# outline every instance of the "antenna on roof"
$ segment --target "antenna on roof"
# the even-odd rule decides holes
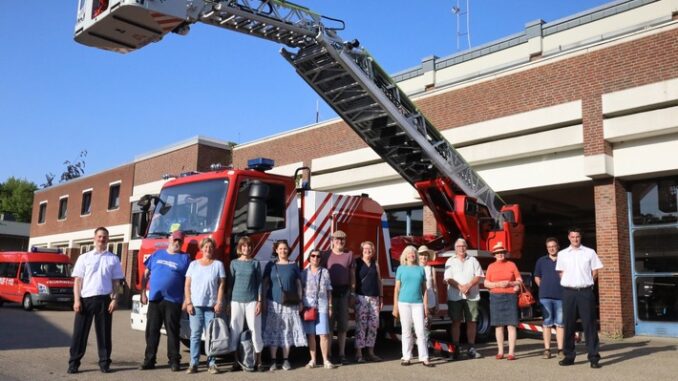
[[[465,5],[463,9],[461,4],[464,0],[456,0],[456,5],[453,6],[451,10],[456,18],[456,43],[457,51],[461,51],[461,40],[465,35],[467,44],[466,50],[471,48],[470,25],[470,15],[469,0],[465,0]]]

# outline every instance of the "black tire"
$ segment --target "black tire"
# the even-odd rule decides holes
[[[478,310],[479,314],[477,324],[477,333],[476,338],[477,342],[487,342],[493,339],[494,334],[494,330],[490,323],[490,317],[489,300],[486,298],[481,298],[478,306]]]
[[[34,307],[30,294],[29,295],[28,293],[24,295],[22,302],[22,306],[25,311],[29,311],[33,310]]]

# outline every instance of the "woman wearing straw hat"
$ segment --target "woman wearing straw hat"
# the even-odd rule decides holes
[[[513,262],[506,260],[507,251],[502,242],[498,242],[492,249],[492,253],[495,257],[495,262],[489,265],[484,283],[485,287],[490,289],[490,303],[491,325],[495,326],[495,334],[497,342],[498,352],[495,358],[499,360],[504,358],[504,327],[507,327],[509,351],[507,358],[509,360],[515,360],[515,346],[516,342],[518,318],[517,293],[523,280],[516,266]]]

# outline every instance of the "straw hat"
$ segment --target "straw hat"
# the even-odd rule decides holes
[[[426,253],[431,261],[436,259],[436,253],[432,250],[431,250],[425,245],[423,245],[419,247],[417,251],[418,255],[423,254],[421,253]]]
[[[492,249],[492,253],[493,255],[499,253],[507,253],[507,251],[503,244],[503,242],[499,241],[494,245]]]

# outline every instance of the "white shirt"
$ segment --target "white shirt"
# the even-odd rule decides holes
[[[109,251],[99,252],[93,250],[79,256],[73,269],[72,276],[83,279],[82,284],[81,297],[85,298],[94,296],[109,295],[113,293],[113,288],[112,284],[113,280],[125,279],[119,258]]]
[[[556,271],[562,272],[561,283],[562,287],[568,287],[577,288],[593,286],[594,282],[592,271],[603,268],[603,265],[595,251],[593,249],[580,245],[578,249],[570,246],[560,251],[557,258]]]
[[[466,256],[464,260],[460,260],[456,255],[447,260],[445,265],[444,280],[452,279],[461,284],[468,284],[475,276],[483,277],[484,273],[478,261],[475,257]],[[472,287],[467,294],[463,294],[460,290],[448,284],[447,287],[447,299],[450,301],[457,301],[465,299],[473,301],[476,301],[480,299],[479,288],[478,284]]]

